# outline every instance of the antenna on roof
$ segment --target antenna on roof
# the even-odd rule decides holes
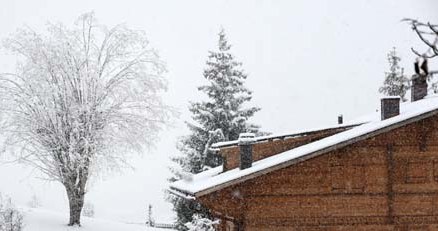
[[[338,123],[339,125],[343,124],[343,115],[341,114],[339,115],[338,116]]]

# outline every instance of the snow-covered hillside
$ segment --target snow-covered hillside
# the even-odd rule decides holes
[[[148,227],[143,225],[129,224],[99,219],[90,218],[84,217],[82,219],[82,227],[79,228],[75,227],[67,227],[67,214],[62,214],[42,209],[37,209],[23,208],[22,211],[24,215],[24,220],[25,226],[24,231],[92,231],[170,231],[167,229],[160,229]]]

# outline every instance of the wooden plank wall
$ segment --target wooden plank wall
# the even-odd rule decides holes
[[[435,116],[368,139],[349,146],[245,182],[216,193],[214,198],[210,195],[204,196],[201,201],[208,201],[208,207],[226,216],[228,210],[238,209],[239,213],[232,214],[232,220],[240,224],[240,230],[313,230],[317,231],[340,230],[400,230],[404,231],[423,230],[438,230],[438,118]],[[229,195],[239,195],[238,200]]]
[[[313,132],[308,134],[296,137],[286,137],[282,139],[278,139],[268,140],[256,143],[253,146],[253,161],[255,161],[287,151],[299,146],[304,145],[309,143],[343,131],[351,128],[349,126],[344,128],[340,128],[330,129]],[[221,148],[220,154],[224,159],[224,163],[223,167],[224,171],[235,168],[239,167],[239,159],[240,151],[239,146],[235,145],[236,146],[225,147],[227,148]]]

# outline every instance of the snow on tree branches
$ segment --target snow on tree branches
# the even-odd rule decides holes
[[[10,198],[6,197],[3,197],[0,193],[0,231],[19,231],[23,230],[24,226],[23,221],[23,216],[19,210],[14,206]]]
[[[404,101],[408,100],[405,97],[406,93],[409,88],[409,80],[404,74],[404,69],[400,67],[399,62],[400,64],[401,58],[397,55],[395,47],[388,54],[389,71],[385,73],[385,79],[382,87],[379,88],[379,92],[384,94],[388,96],[398,96]]]
[[[201,217],[200,215],[196,214],[193,217],[192,221],[185,224],[188,229],[188,231],[215,231],[214,225],[219,224],[219,221],[217,220],[213,221],[207,218]]]
[[[170,109],[161,102],[160,93],[166,89],[166,82],[162,75],[165,70],[164,64],[159,58],[155,50],[150,47],[144,32],[130,29],[123,25],[108,28],[98,23],[91,12],[79,17],[74,27],[70,29],[60,24],[49,24],[45,34],[38,33],[28,28],[21,29],[5,41],[5,47],[20,57],[16,73],[7,73],[0,75],[1,131],[7,138],[4,144],[22,161],[35,167],[49,179],[62,183],[66,189],[70,207],[70,225],[80,225],[80,216],[83,205],[89,177],[104,171],[118,170],[125,166],[127,157],[132,152],[139,152],[153,144],[158,132],[167,121],[170,114]]]
[[[250,107],[246,108],[244,105],[252,100],[252,93],[244,84],[247,76],[241,67],[242,63],[235,60],[231,52],[231,46],[228,42],[224,31],[222,30],[219,34],[218,50],[209,52],[208,58],[206,64],[207,66],[203,73],[204,77],[209,83],[197,89],[208,96],[206,101],[195,102],[191,103],[189,109],[192,114],[193,122],[187,122],[187,125],[191,132],[191,134],[180,139],[177,147],[182,155],[178,156],[173,159],[178,165],[179,169],[173,169],[175,176],[172,180],[179,179],[183,176],[185,172],[192,173],[198,173],[208,168],[215,167],[222,164],[222,159],[210,150],[210,146],[214,143],[221,141],[235,140],[238,139],[240,133],[247,132],[258,133],[259,127],[247,121],[260,109],[257,107]],[[177,217],[180,230],[187,230],[186,223],[192,221],[193,214],[200,213],[204,219],[209,217],[208,210],[196,202],[183,199],[171,196],[170,199],[174,205],[174,209],[177,213]]]

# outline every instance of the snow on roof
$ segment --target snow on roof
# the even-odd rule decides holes
[[[381,99],[401,99],[401,97],[399,96],[383,96],[385,97],[381,97]]]
[[[341,147],[351,144],[361,139],[369,138],[372,134],[376,135],[384,132],[404,125],[408,123],[420,120],[438,113],[438,96],[433,96],[414,102],[401,104],[400,115],[384,120],[380,120],[380,116],[368,116],[365,118],[374,118],[369,122],[311,143],[284,152],[273,156],[262,159],[253,163],[252,167],[241,170],[238,168],[222,172],[222,166],[217,167],[195,175],[189,180],[181,180],[171,184],[170,188],[190,195],[201,196],[209,193],[249,179],[251,179],[269,172],[289,166],[335,149]],[[381,114],[376,112],[372,114]]]
[[[255,137],[252,140],[255,142],[260,142],[260,141],[276,139],[281,138],[294,137],[304,135],[311,133],[320,131],[327,130],[342,128],[346,128],[356,126],[364,123],[369,122],[368,118],[363,118],[363,119],[339,125],[333,126],[329,126],[316,128],[301,130],[297,130],[291,133],[283,133],[272,135],[263,136]],[[233,141],[228,141],[220,142],[212,144],[211,148],[215,149],[228,146],[232,146],[237,145],[239,140],[231,140]]]

